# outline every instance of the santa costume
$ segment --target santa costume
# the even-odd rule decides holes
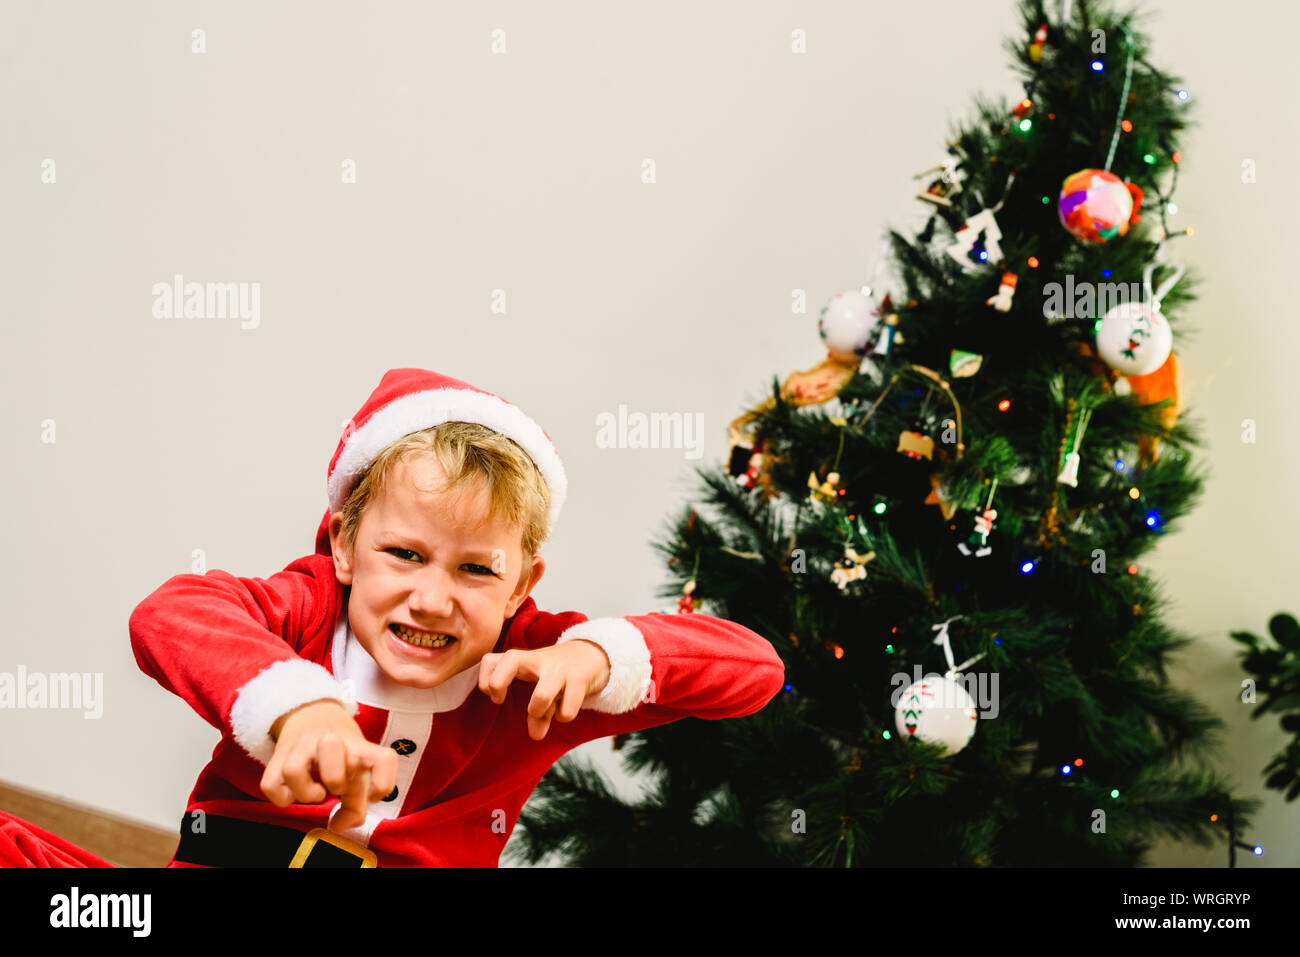
[[[686,717],[717,719],[753,715],[783,688],[784,665],[769,642],[739,624],[699,613],[590,618],[576,611],[545,613],[529,595],[503,624],[495,650],[536,649],[579,638],[600,645],[611,663],[607,687],[587,697],[573,722],[552,722],[543,740],[528,735],[527,709],[535,685],[516,679],[499,706],[478,689],[478,664],[429,689],[399,685],[386,676],[352,633],[347,611],[349,587],[338,583],[330,550],[329,523],[381,450],[409,433],[451,421],[478,422],[514,440],[532,457],[550,491],[552,528],[565,498],[567,479],[548,435],[520,410],[497,396],[432,371],[407,368],[389,371],[346,429],[331,459],[327,477],[328,508],[317,530],[316,551],[266,579],[240,578],[221,570],[173,576],[137,606],[128,625],[139,666],[222,733],[189,798],[172,866],[495,866],[526,799],[557,758],[585,741],[649,728]],[[396,789],[369,806],[365,823],[335,836],[326,830],[340,800],[276,807],[261,791],[260,780],[276,746],[269,729],[280,715],[321,698],[342,702],[370,742],[392,746],[400,755]],[[0,811],[0,866],[111,866],[102,859]]]

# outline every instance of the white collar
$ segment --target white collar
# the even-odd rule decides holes
[[[479,663],[452,677],[436,687],[428,689],[411,687],[395,682],[380,670],[373,658],[360,644],[351,630],[345,605],[334,632],[331,654],[334,675],[354,699],[360,703],[396,712],[435,713],[455,710],[463,704],[478,684]]]

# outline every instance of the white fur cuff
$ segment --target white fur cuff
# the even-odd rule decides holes
[[[647,699],[651,686],[652,671],[649,650],[642,635],[635,626],[624,618],[598,618],[576,624],[565,630],[557,639],[556,644],[575,639],[583,639],[595,643],[605,651],[610,663],[610,675],[607,685],[599,694],[588,696],[583,703],[584,708],[607,713],[621,713],[629,711]]]
[[[293,658],[279,661],[260,672],[240,690],[231,709],[230,721],[235,741],[263,765],[268,764],[275,750],[275,742],[270,735],[270,729],[280,716],[300,705],[323,699],[337,699],[352,716],[358,711],[356,701],[328,670],[320,665],[302,658]]]

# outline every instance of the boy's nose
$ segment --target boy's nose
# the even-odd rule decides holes
[[[429,572],[411,592],[408,601],[411,612],[426,619],[450,619],[454,603],[453,586],[450,580],[436,569],[430,569]]]

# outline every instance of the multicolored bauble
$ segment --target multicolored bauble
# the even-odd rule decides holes
[[[1076,238],[1089,242],[1100,243],[1126,234],[1130,226],[1138,223],[1143,191],[1133,183],[1126,183],[1108,171],[1096,169],[1083,169],[1065,178],[1058,201],[1058,212],[1062,226]]]

